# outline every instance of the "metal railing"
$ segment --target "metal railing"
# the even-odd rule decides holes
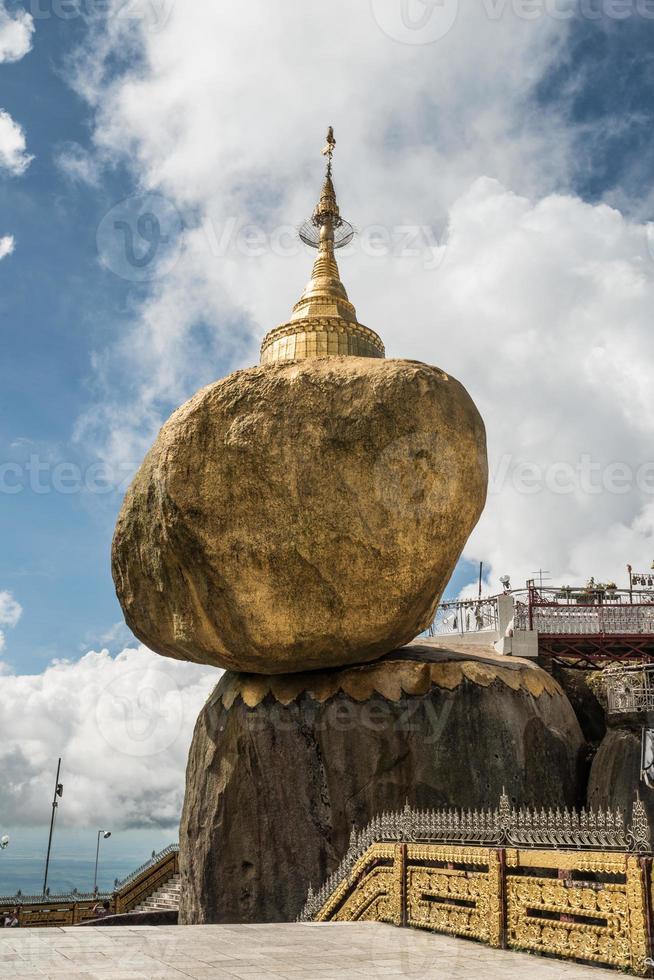
[[[650,854],[652,849],[650,832],[645,807],[638,795],[634,801],[630,815],[619,809],[541,809],[513,806],[505,792],[494,809],[460,810],[452,808],[418,810],[406,804],[403,810],[383,813],[376,817],[360,831],[352,830],[349,847],[339,866],[316,893],[311,889],[299,920],[310,921],[339,884],[349,878],[355,865],[371,846],[378,843],[413,842],[483,846],[500,846],[563,850],[568,849],[610,851]]]
[[[115,886],[115,890],[121,890],[140,877],[147,871],[159,864],[164,858],[171,854],[179,852],[179,843],[172,843],[157,853],[153,853],[150,859],[123,879],[119,881],[117,880]]]
[[[649,666],[643,665],[632,667],[616,667],[607,669],[604,674],[608,701],[608,710],[609,714],[629,713],[654,712],[654,665]]]
[[[506,800],[507,834],[499,843],[467,843],[474,826],[463,828],[462,838],[452,843],[433,840],[430,816],[409,811],[407,816],[379,818],[363,834],[368,846],[345,870],[346,874],[333,876],[316,895],[311,888],[300,920],[322,922],[378,921],[406,928],[418,928],[475,940],[496,948],[522,950],[617,968],[641,976],[651,976],[654,929],[654,909],[652,905],[652,859],[641,851],[647,822],[642,802],[626,836],[621,819],[609,829],[608,813],[604,823],[609,849],[576,848],[577,839],[601,844],[601,838],[587,826],[592,812],[557,813],[551,819],[533,811],[512,813]],[[574,849],[550,847],[552,833],[555,839],[575,838]],[[509,835],[516,834],[528,842],[511,845]],[[533,839],[545,829],[546,847]]]
[[[121,881],[116,880],[113,891],[100,891],[96,893],[81,893],[76,890],[59,895],[25,895],[20,892],[13,896],[0,896],[0,913],[10,909],[17,909],[20,925],[26,927],[44,926],[49,927],[73,925],[95,918],[94,909],[99,902],[109,901],[111,914],[116,914],[128,911],[153,892],[177,871],[179,846],[175,843],[152,855],[150,859]]]
[[[453,636],[471,633],[493,632],[498,630],[498,615],[497,596],[479,600],[467,600],[444,602],[438,606],[435,617],[429,629],[429,636],[435,636],[448,635]]]
[[[532,604],[530,608],[519,602],[520,609],[516,618],[516,626],[521,629],[533,629],[541,633],[552,635],[643,635],[654,634],[654,605],[649,604],[637,605],[564,605],[544,603]]]

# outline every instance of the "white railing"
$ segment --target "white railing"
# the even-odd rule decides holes
[[[654,634],[654,605],[580,605],[545,605],[533,604],[531,608],[531,620],[532,628],[540,633],[552,635],[562,635],[604,634],[615,635],[624,634],[631,635]]]
[[[629,713],[637,713],[654,711],[654,665],[634,667],[616,667],[605,671],[605,677],[608,700],[608,714]]]
[[[498,630],[498,615],[497,598],[493,597],[488,599],[456,601],[442,603],[437,609],[434,620],[429,630],[429,636],[447,636],[465,635],[471,633],[493,632]]]

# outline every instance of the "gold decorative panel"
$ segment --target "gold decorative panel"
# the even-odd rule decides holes
[[[409,842],[371,845],[342,878],[336,873],[326,885],[333,888],[329,898],[312,917],[318,921],[382,921],[474,939],[496,947],[506,947],[611,966],[643,976],[647,975],[650,950],[649,923],[653,920],[649,897],[653,886],[651,859],[620,852],[490,847]]]
[[[604,964],[644,974],[647,953],[646,912],[643,899],[641,870],[637,857],[610,853],[594,852],[509,851],[507,855],[507,942],[511,947]]]
[[[497,947],[501,942],[501,893],[500,866],[497,851],[481,848],[444,847],[434,845],[410,846],[407,852],[407,876],[406,893],[408,925],[480,940]]]
[[[348,879],[342,882],[316,917],[316,921],[380,921],[400,925],[401,881],[398,870],[401,866],[401,859],[396,861],[398,845],[381,845],[372,846],[354,867]]]

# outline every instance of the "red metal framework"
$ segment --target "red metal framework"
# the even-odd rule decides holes
[[[586,669],[600,669],[612,663],[647,662],[654,661],[654,636],[622,634],[599,634],[595,635],[587,634],[551,635],[539,633],[538,640],[539,657],[566,667]]]
[[[654,661],[654,606],[649,596],[640,595],[641,602],[627,602],[625,596],[614,593],[614,598],[608,600],[603,593],[578,596],[576,601],[556,602],[545,596],[530,582],[527,603],[516,602],[516,628],[537,630],[539,655],[546,663],[557,663],[562,666],[584,669],[600,669],[612,663],[647,662]]]

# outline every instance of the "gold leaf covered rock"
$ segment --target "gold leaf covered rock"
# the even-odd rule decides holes
[[[113,574],[128,625],[145,644],[162,655],[267,675],[371,661],[413,639],[427,624],[485,502],[487,477],[484,423],[463,386],[440,370],[418,362],[357,357],[328,357],[296,361],[285,361],[241,371],[200,391],[166,422],[127,495],[117,524],[113,549]]]
[[[413,361],[387,360],[380,336],[361,323],[341,281],[334,250],[350,242],[354,229],[341,217],[332,180],[333,131],[330,127],[324,152],[329,161],[319,201],[299,236],[318,252],[310,280],[288,321],[269,332],[262,342],[261,367],[238,372],[200,391],[166,423],[128,493],[116,529],[113,550],[113,576],[128,626],[152,649],[164,655],[259,674],[290,673],[371,661],[407,642],[427,626],[464,545],[484,506],[487,481],[485,432],[481,418],[463,386],[439,369]]]

